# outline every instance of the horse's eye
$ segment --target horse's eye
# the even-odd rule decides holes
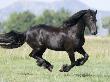
[[[93,17],[94,16],[90,16],[91,20]]]
[[[97,20],[95,19],[92,20],[95,22],[97,22]]]

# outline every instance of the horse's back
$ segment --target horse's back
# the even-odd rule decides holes
[[[61,29],[55,28],[51,26],[45,25],[40,25],[32,27],[30,30],[28,30],[26,34],[27,38],[27,43],[36,46],[34,45],[39,46],[44,46],[50,49],[55,50],[63,50],[63,46],[65,34],[62,30],[61,32]]]

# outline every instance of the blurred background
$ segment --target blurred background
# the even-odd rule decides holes
[[[53,25],[57,27],[61,25],[64,20],[68,19],[68,17],[69,17],[75,13],[81,10],[88,9],[98,10],[97,18],[98,22],[97,21],[98,29],[98,35],[101,36],[108,36],[110,33],[110,13],[109,0],[75,0],[1,0],[0,3],[0,32],[9,32],[11,30],[24,31],[33,26],[37,24],[44,24]],[[87,28],[85,34],[89,34],[89,32]]]
[[[6,49],[0,48],[0,82],[110,82],[110,0],[0,0],[0,33],[10,32],[8,31],[13,30],[14,30],[22,32],[26,31],[29,28],[37,24],[44,24],[53,25],[57,28],[61,28],[59,27],[62,23],[62,22],[75,13],[81,10],[88,9],[98,10],[97,16],[97,20],[98,32],[97,36],[87,36],[85,37],[86,39],[85,45],[83,46],[85,50],[89,55],[89,59],[88,60],[84,65],[80,66],[75,66],[70,72],[66,73],[61,73],[58,71],[64,63],[65,64],[69,64],[71,63],[68,56],[66,52],[58,52],[50,50],[47,49],[43,56],[43,58],[49,61],[54,67],[53,71],[50,73],[49,71],[37,66],[35,61],[34,59],[29,57],[29,53],[31,53],[32,49],[25,43],[22,47],[15,49]],[[75,52],[75,56],[76,60],[82,57],[83,56]],[[88,35],[90,33],[88,29],[84,32]]]

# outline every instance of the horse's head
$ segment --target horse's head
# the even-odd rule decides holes
[[[97,31],[96,20],[97,22],[96,18],[97,10],[95,11],[89,9],[88,8],[87,13],[86,12],[84,16],[83,16],[86,24],[89,29],[90,30],[92,35],[96,35],[97,33]]]

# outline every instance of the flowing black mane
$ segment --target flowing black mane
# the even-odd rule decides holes
[[[63,27],[70,27],[76,24],[81,17],[86,13],[87,13],[88,10],[82,10],[76,13],[70,17],[69,16],[69,20],[68,18],[67,20],[63,22]]]

